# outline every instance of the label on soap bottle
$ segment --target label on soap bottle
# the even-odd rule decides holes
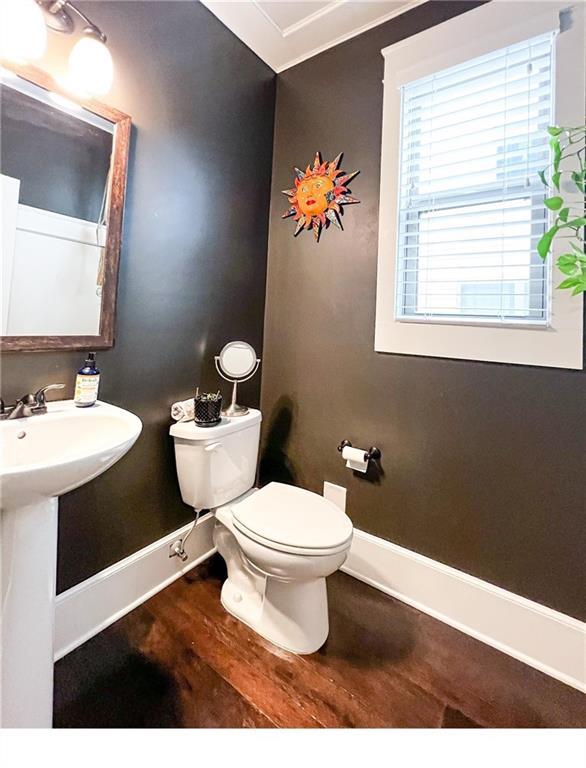
[[[100,375],[98,374],[78,374],[76,378],[76,382],[74,398],[75,403],[93,404],[97,399]]]

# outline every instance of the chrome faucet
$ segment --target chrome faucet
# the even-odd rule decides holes
[[[0,420],[4,419],[10,420],[44,414],[47,412],[47,403],[45,393],[50,390],[63,389],[65,384],[50,384],[40,389],[36,392],[27,394],[22,397],[11,407],[9,406],[5,407],[3,401],[0,411]]]

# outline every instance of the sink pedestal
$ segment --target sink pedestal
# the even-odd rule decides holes
[[[92,408],[77,408],[72,400],[48,403],[47,413],[30,417],[0,420],[0,589],[2,601],[0,615],[0,727],[52,727],[54,624],[56,582],[58,497],[96,478],[122,458],[136,441],[143,425],[135,414],[99,401]]]
[[[4,728],[31,727],[50,728],[52,724],[54,622],[56,583],[58,498],[46,498],[24,506],[12,506],[2,509],[0,516],[0,581],[2,604],[0,616],[1,643],[0,672],[0,725]]]

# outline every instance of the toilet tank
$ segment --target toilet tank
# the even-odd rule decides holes
[[[221,424],[211,427],[197,427],[193,421],[171,425],[170,432],[174,439],[177,473],[183,502],[196,509],[212,509],[232,501],[254,486],[259,446],[261,411],[250,409],[248,414],[234,418],[222,418]]]

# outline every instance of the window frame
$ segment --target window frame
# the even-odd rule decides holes
[[[491,52],[550,31],[559,30],[554,44],[554,124],[577,125],[583,123],[585,110],[586,72],[575,64],[585,60],[585,16],[583,5],[558,2],[508,4],[502,0],[493,1],[386,48],[382,52],[385,61],[376,311],[375,334],[375,351],[405,354],[576,369],[583,369],[583,299],[555,289],[562,278],[555,270],[548,285],[548,323],[505,323],[487,318],[470,318],[467,322],[451,317],[405,317],[398,306],[397,285],[399,179],[401,132],[401,85],[408,83]],[[563,247],[554,241],[554,251],[548,258],[549,272]],[[580,205],[580,194],[564,188],[564,197]],[[453,41],[466,41],[459,45]]]

